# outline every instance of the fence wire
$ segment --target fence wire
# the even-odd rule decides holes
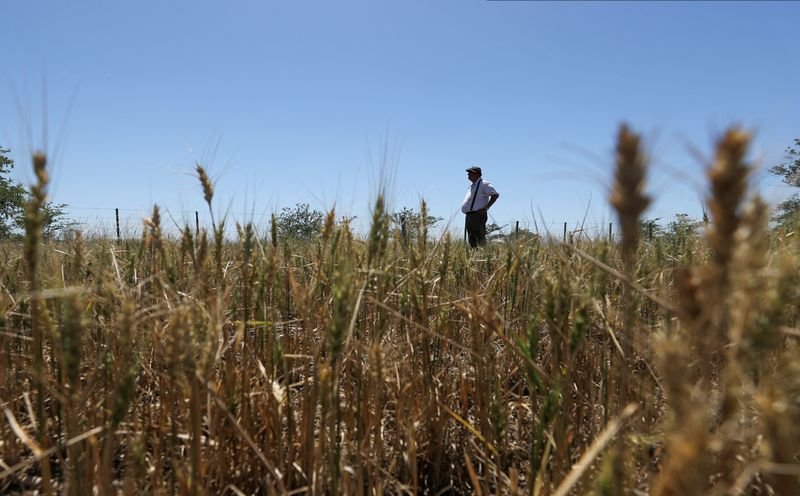
[[[152,216],[152,210],[143,209],[92,207],[78,207],[66,206],[64,212],[73,229],[80,230],[83,235],[90,237],[114,237],[129,238],[142,236],[145,221]],[[502,235],[510,235],[516,232],[526,232],[553,239],[600,238],[614,239],[617,235],[614,223],[596,224],[588,224],[584,222],[552,221],[546,224],[522,219],[506,219],[490,218],[489,227]],[[161,209],[160,214],[162,231],[168,236],[177,236],[186,226],[195,231],[203,229],[210,231],[212,227],[212,220],[208,211],[192,210],[173,210]],[[236,224],[252,222],[260,236],[269,236],[272,213],[259,214],[240,212],[226,212],[226,235],[236,236]],[[459,217],[448,223],[441,221],[428,231],[433,236],[439,236],[448,231],[457,237],[464,230]],[[371,227],[371,218],[352,217],[348,219],[350,227],[357,235],[367,235]]]

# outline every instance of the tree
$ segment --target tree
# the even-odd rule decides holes
[[[48,202],[42,206],[41,211],[43,222],[43,238],[48,239],[57,238],[76,228],[77,223],[68,217],[64,210],[68,205],[63,203],[59,204]],[[24,222],[18,223],[17,226],[20,230],[24,229]]]
[[[276,226],[277,234],[280,239],[303,240],[311,240],[321,234],[324,218],[323,212],[316,210],[311,210],[309,204],[305,203],[298,203],[293,207],[284,207],[276,219]]]
[[[487,241],[503,240],[505,236],[501,230],[507,226],[501,226],[494,222],[491,222],[486,227],[486,237]]]
[[[13,182],[9,176],[14,166],[14,162],[6,154],[11,150],[0,147],[0,238],[9,238],[13,233],[15,228],[18,224],[18,219],[21,219],[24,214],[24,205],[26,197],[26,189],[20,184]]]
[[[673,221],[669,222],[665,234],[668,236],[680,240],[685,240],[694,236],[697,235],[698,230],[704,223],[699,220],[691,218],[687,213],[677,213]]]
[[[427,214],[423,225],[422,214],[408,207],[404,207],[398,212],[391,213],[391,220],[400,230],[402,241],[410,241],[415,239],[416,233],[420,232],[420,228],[424,227],[430,229],[444,218]]]
[[[25,205],[30,198],[30,192],[20,183],[14,181],[9,177],[14,166],[13,160],[8,157],[9,149],[0,147],[0,239],[12,237],[24,231],[24,225]],[[43,227],[43,234],[46,239],[58,236],[74,226],[74,222],[70,221],[64,211],[67,205],[48,202],[42,207]]]
[[[788,147],[786,151],[785,162],[774,166],[769,169],[770,173],[775,175],[781,177],[782,182],[794,188],[800,188],[800,139],[795,139],[794,146]],[[773,219],[777,223],[779,227],[789,227],[796,222],[800,211],[800,194],[794,193],[790,198],[778,204]]]
[[[674,220],[668,222],[665,226],[660,223],[661,218],[646,218],[639,220],[640,235],[648,241],[662,240],[677,243],[683,243],[688,239],[697,235],[699,229],[703,226],[704,222],[693,218],[685,213],[675,214]]]
[[[643,218],[638,221],[639,227],[639,232],[642,239],[649,241],[663,237],[665,234],[664,228],[659,224],[660,218]]]

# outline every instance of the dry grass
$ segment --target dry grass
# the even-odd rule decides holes
[[[644,208],[645,163],[637,135],[620,130],[617,179],[612,198],[625,228],[620,247],[598,239],[566,244],[545,240],[512,242],[470,253],[449,236],[433,241],[421,232],[406,244],[392,231],[382,198],[376,198],[369,238],[360,239],[330,211],[319,240],[303,244],[286,243],[249,225],[237,225],[238,240],[225,240],[223,218],[208,232],[186,228],[178,240],[162,233],[156,206],[141,239],[84,241],[79,235],[65,242],[42,244],[36,193],[30,206],[27,241],[0,245],[6,263],[0,269],[0,397],[4,414],[0,422],[0,492],[57,494],[660,494],[798,494],[800,430],[800,361],[797,351],[798,246],[767,229],[765,206],[757,200],[745,207],[748,135],[733,129],[721,139],[710,175],[709,203],[714,219],[707,236],[680,243],[640,244],[634,227]],[[210,209],[214,188],[202,167],[196,168]],[[36,191],[45,194],[44,156],[38,158]]]

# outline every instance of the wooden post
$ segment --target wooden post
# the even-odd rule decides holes
[[[609,242],[612,242],[613,240],[613,234],[612,227],[612,223],[609,223],[608,230],[608,238]]]
[[[198,211],[195,211],[196,229],[196,236],[199,237],[199,215]]]
[[[564,222],[563,233],[563,241],[566,242],[567,236],[567,222]]]
[[[119,209],[115,207],[116,228],[116,231],[117,241],[121,240],[120,230],[119,219]]]
[[[515,228],[515,235],[518,235],[519,233],[519,221],[516,221]]]

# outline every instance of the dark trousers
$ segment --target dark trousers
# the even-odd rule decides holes
[[[486,226],[488,218],[488,215],[486,211],[475,211],[466,213],[466,228],[468,240],[470,247],[475,248],[486,244]]]

